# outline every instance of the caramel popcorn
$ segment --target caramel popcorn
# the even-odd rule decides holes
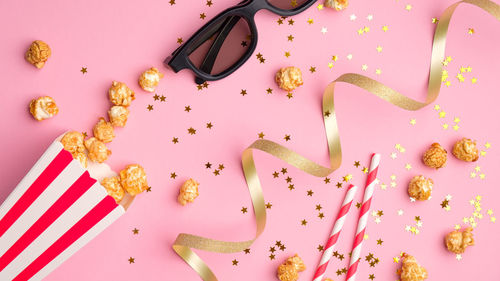
[[[298,272],[303,272],[306,268],[305,265],[303,261],[298,255],[298,254],[293,255],[295,256],[290,257],[283,263],[278,267],[277,275],[279,280],[284,281],[295,281],[299,279]]]
[[[324,6],[329,8],[333,8],[338,11],[339,11],[343,10],[347,8],[349,3],[348,0],[325,0],[324,5]]]
[[[129,112],[128,108],[123,106],[112,106],[108,112],[108,115],[112,126],[124,127],[126,124],[128,118]]]
[[[82,133],[75,131],[70,131],[63,136],[60,141],[62,144],[65,150],[66,150],[72,154],[82,153],[85,151],[84,142],[84,136]]]
[[[111,152],[106,146],[103,142],[94,137],[93,137],[86,140],[85,140],[84,144],[88,151],[88,158],[93,161],[95,162],[102,163],[107,160],[109,155],[111,155]]]
[[[153,67],[149,69],[142,73],[139,79],[139,84],[143,90],[147,91],[148,92],[154,92],[156,87],[158,86],[160,80],[164,75],[156,68]]]
[[[178,199],[177,199],[180,204],[184,206],[185,205],[189,202],[189,203],[194,201],[194,199],[198,197],[199,193],[198,189],[199,183],[192,179],[189,179],[182,185],[179,192]]]
[[[407,254],[405,254],[402,262],[402,266],[400,270],[399,271],[401,281],[421,281],[427,279],[428,275],[427,270],[418,263],[416,259],[412,256]]]
[[[302,75],[301,71],[299,68],[295,67],[284,67],[286,68],[282,68],[276,73],[275,80],[280,88],[287,91],[291,91],[295,89],[299,86],[303,84]]]
[[[124,188],[130,195],[134,196],[146,190],[148,187],[145,170],[144,171],[143,167],[137,164],[130,164],[132,165],[127,165],[124,169],[120,171],[120,179],[121,183]]]
[[[423,201],[429,199],[431,195],[433,187],[433,180],[429,178],[426,178],[421,175],[420,175],[413,177],[409,184],[408,188],[408,192],[409,196],[417,200]]]
[[[111,177],[105,178],[101,181],[101,185],[105,188],[108,194],[109,195],[113,197],[118,204],[123,198],[125,192],[120,182],[119,178],[116,175],[115,177]]]
[[[50,118],[58,114],[59,109],[58,108],[53,98],[49,96],[43,96],[36,99],[33,99],[30,103],[29,108],[30,112],[35,119],[39,121]]]
[[[476,141],[470,140],[472,139],[462,138],[461,140],[457,141],[454,145],[453,150],[452,152],[455,157],[461,160],[469,162],[473,162],[478,160],[479,156],[478,148],[476,146]]]
[[[297,281],[299,277],[298,273],[294,265],[284,263],[278,266],[277,275],[278,279],[282,281]]]
[[[473,232],[472,234],[473,227],[469,227],[463,230],[464,231],[455,230],[447,234],[445,238],[445,243],[448,250],[456,254],[459,254],[464,253],[465,249],[469,246],[470,246],[474,245]]]
[[[30,46],[30,47],[25,54],[25,57],[27,61],[39,69],[43,67],[45,63],[51,55],[51,50],[47,43],[44,42],[40,40],[35,40]]]
[[[93,129],[93,133],[96,138],[105,143],[108,143],[112,141],[115,136],[113,126],[103,118],[101,117],[96,124]]]
[[[87,168],[87,158],[86,154],[81,152],[77,152],[77,153],[72,154],[73,158],[80,162],[81,165],[85,168]]]
[[[446,163],[447,159],[447,151],[438,143],[433,143],[423,155],[422,158],[423,163],[427,166],[433,168],[438,169],[444,167]]]
[[[113,81],[111,87],[110,87],[108,92],[110,101],[114,104],[117,105],[121,105],[126,107],[130,105],[131,103],[135,98],[135,94],[125,83],[121,82]]]

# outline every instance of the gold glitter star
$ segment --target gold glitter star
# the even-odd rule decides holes
[[[87,72],[87,67],[82,67],[80,71],[83,73],[81,74],[86,74]]]
[[[412,7],[412,5],[408,4],[405,6],[405,8],[407,11],[411,11]]]
[[[242,89],[240,93],[243,97],[244,96],[247,95],[247,91],[244,89]]]
[[[360,161],[355,161],[354,164],[354,165],[357,169],[360,165]]]
[[[250,252],[250,248],[246,248],[248,249],[244,249],[245,254],[249,254]]]
[[[317,204],[315,208],[316,210],[320,211],[322,208],[321,204]]]
[[[472,28],[468,28],[468,34],[472,34],[471,35],[475,33],[475,30]]]
[[[271,88],[267,88],[269,89],[266,89],[267,94],[272,94],[273,90]]]
[[[290,92],[288,94],[287,92],[287,96],[289,99],[293,98],[293,94],[294,93]]]
[[[205,165],[205,166],[207,169],[211,169],[212,165],[210,162],[207,162]]]
[[[411,119],[410,122],[411,125],[415,125],[416,123],[416,119]]]
[[[295,190],[294,184],[289,184],[288,188],[291,192],[294,188]]]
[[[314,192],[312,190],[308,190],[307,192],[307,196],[312,196]]]
[[[178,37],[180,38],[177,38],[177,42],[178,44],[182,44],[183,42],[183,41],[182,37]]]
[[[284,141],[290,141],[291,140],[291,136],[289,135],[285,135],[284,139],[286,140]]]
[[[160,98],[161,103],[162,102],[165,102],[166,98],[163,94]]]
[[[377,245],[382,245],[383,244],[383,240],[382,239],[378,239],[377,241]]]
[[[436,24],[440,21],[438,19],[434,17],[433,19],[432,17],[432,23],[435,24]]]
[[[319,10],[323,10],[324,8],[323,4],[318,4],[317,9]]]
[[[386,25],[385,24],[382,28],[383,31],[386,32],[388,31],[388,26]]]
[[[183,111],[190,112],[191,111],[191,107],[188,105],[189,106],[185,106],[185,110]]]
[[[291,56],[289,55],[291,55],[289,51],[285,51],[284,56],[287,58]]]
[[[222,164],[219,164],[218,167],[219,170],[222,170],[226,167]]]
[[[270,254],[269,256],[270,260],[274,260],[275,259],[275,255],[274,254]]]
[[[282,168],[281,171],[282,174],[286,174],[287,172],[287,168]]]
[[[289,19],[291,20],[288,20],[288,24],[291,25],[295,24],[294,23],[293,19]]]
[[[234,266],[237,266],[238,264],[238,262],[235,258],[232,262],[233,267]]]
[[[213,172],[215,176],[216,176],[220,175],[220,171],[217,169],[216,168]]]
[[[88,136],[86,132],[82,132],[82,136],[83,134],[84,138],[88,138],[86,137]]]
[[[328,110],[324,112],[324,116],[327,117],[329,117],[331,115],[330,110],[329,112]]]
[[[325,184],[331,183],[330,182],[330,180],[327,176],[324,180]]]
[[[247,213],[247,207],[242,207],[241,211],[243,214]]]
[[[268,250],[272,253],[276,252],[276,251],[275,247],[270,247],[270,250]]]
[[[287,40],[293,42],[294,37],[292,35],[288,35],[290,36],[287,36]]]
[[[322,245],[318,245],[317,249],[319,252],[323,251],[324,247]]]
[[[288,176],[285,180],[286,180],[287,183],[291,183],[292,182],[292,178]]]
[[[172,142],[175,144],[179,142],[178,138],[177,137],[173,137]]]
[[[213,126],[214,125],[210,122],[209,122],[207,123],[206,124],[206,128],[211,129]]]
[[[309,25],[314,23],[314,20],[311,18],[310,17],[307,21],[307,22]]]
[[[278,178],[279,176],[279,174],[276,170],[273,174],[274,179],[275,178]]]
[[[139,229],[135,228],[132,230],[132,231],[134,235],[140,234],[139,233]]]
[[[337,182],[336,186],[337,188],[341,188],[342,187],[342,183],[341,182]]]
[[[159,98],[159,97],[156,93],[153,97],[153,98],[156,102]]]
[[[135,258],[131,257],[128,259],[129,264],[135,263]]]
[[[207,0],[206,5],[209,7],[211,7],[213,4],[211,0]]]
[[[175,179],[177,176],[175,172],[173,172],[170,174],[170,178]]]
[[[316,72],[316,67],[311,66],[309,69],[310,72],[312,73]]]
[[[277,21],[278,25],[279,25],[283,24],[283,19],[281,18],[280,17]]]
[[[146,192],[151,192],[152,191],[150,186],[146,188]]]
[[[322,219],[324,218],[324,215],[321,211],[318,215],[319,218]]]
[[[176,0],[171,0],[169,1],[170,5],[172,5],[176,4],[175,1]]]
[[[265,207],[266,205],[266,209],[271,209],[272,208],[272,204],[268,202],[269,203],[266,203]]]
[[[369,274],[369,277],[367,277],[371,280],[374,280],[375,279],[375,275],[373,274]]]
[[[307,222],[304,218],[301,222],[302,227],[303,226],[306,226],[307,224]]]
[[[352,179],[352,175],[350,174],[349,174],[345,176],[344,175],[343,180],[345,182],[347,182]]]
[[[154,105],[148,105],[147,107],[148,111],[152,111],[154,109],[153,106]]]
[[[196,134],[196,130],[194,128],[190,127],[189,129],[188,127],[188,133],[192,135]]]
[[[382,52],[383,49],[380,45],[376,47],[376,49],[378,53]]]
[[[263,139],[265,135],[263,132],[260,132],[258,135],[259,139]]]
[[[200,15],[200,19],[204,20],[206,17],[205,13],[201,13]]]

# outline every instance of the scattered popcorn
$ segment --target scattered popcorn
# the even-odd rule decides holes
[[[108,92],[110,101],[114,104],[123,106],[128,107],[135,98],[135,94],[125,83],[121,82],[113,81],[111,87],[110,87]]]
[[[51,55],[51,50],[47,43],[44,42],[40,40],[34,40],[25,54],[25,57],[27,61],[39,69],[43,67],[45,63]]]
[[[112,106],[108,112],[108,115],[112,126],[123,127],[125,126],[128,118],[129,112],[128,108],[123,106],[118,106],[114,105],[116,106]]]
[[[95,162],[102,163],[107,160],[109,155],[111,155],[111,152],[106,146],[103,142],[94,137],[93,137],[86,140],[85,140],[84,144],[88,151],[88,158],[93,161]]]
[[[445,238],[445,243],[448,250],[456,254],[462,254],[468,246],[470,246],[474,245],[473,232],[472,234],[473,227],[469,227],[463,230],[464,231],[455,230],[447,234]]]
[[[108,122],[103,118],[101,117],[96,124],[93,129],[93,133],[96,138],[105,143],[108,143],[112,141],[115,136],[114,134],[114,130],[112,124]]]
[[[279,266],[277,272],[278,279],[282,281],[294,281],[298,280],[299,277],[298,272],[303,272],[306,268],[302,259],[296,254],[293,256],[288,258],[285,262],[280,265]]]
[[[87,168],[87,158],[86,154],[81,152],[77,152],[77,153],[72,154],[74,159],[80,162],[81,165],[85,168]]]
[[[426,178],[421,175],[420,175],[413,177],[409,184],[408,189],[408,193],[410,197],[420,201],[427,200],[430,198],[432,192],[433,186],[433,180],[429,178]]]
[[[464,161],[471,162],[477,161],[479,157],[479,154],[478,149],[476,145],[476,141],[470,140],[472,139],[462,138],[461,140],[457,141],[454,145],[452,153],[457,158]]]
[[[156,87],[158,86],[160,80],[164,75],[156,68],[153,67],[149,69],[142,73],[139,79],[139,84],[143,90],[147,91],[148,92],[154,92]]]
[[[120,179],[121,183],[124,188],[129,194],[133,196],[138,194],[144,191],[148,188],[148,182],[147,184],[146,174],[143,167],[137,164],[127,165],[123,170],[120,171]]]
[[[59,109],[58,108],[53,98],[49,96],[43,96],[36,99],[33,99],[30,103],[29,108],[30,112],[35,119],[39,121],[50,118],[58,114]]]
[[[416,259],[412,256],[404,253],[403,257],[402,266],[400,270],[398,270],[399,272],[400,277],[401,281],[421,281],[427,279],[428,275],[427,270],[418,263]]]
[[[329,8],[333,8],[338,11],[339,11],[343,10],[347,8],[349,4],[348,0],[325,0],[324,5],[325,6]]]
[[[198,189],[199,183],[192,179],[189,179],[182,185],[177,199],[180,204],[184,206],[185,204],[189,202],[190,203],[194,201],[194,199],[198,197],[199,193]]]
[[[120,182],[119,177],[115,176],[116,177],[111,177],[105,178],[101,181],[101,185],[105,188],[108,194],[109,195],[113,197],[118,204],[123,198],[125,193],[125,192]]]
[[[87,166],[87,157],[85,153],[84,138],[83,134],[79,132],[74,131],[70,131],[63,136],[60,141],[64,149],[72,154],[73,158],[79,161],[84,168],[88,167]]]
[[[444,167],[446,163],[447,159],[447,151],[438,143],[433,143],[422,156],[422,160],[425,165],[432,168],[438,169]]]
[[[276,73],[275,80],[280,88],[287,91],[291,91],[295,89],[299,86],[303,84],[302,75],[301,71],[299,68],[295,67],[284,67],[286,68],[282,68]]]

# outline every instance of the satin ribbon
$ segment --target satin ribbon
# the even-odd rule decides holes
[[[325,167],[314,162],[281,145],[269,140],[257,140],[242,152],[242,167],[250,194],[256,219],[256,233],[253,239],[237,242],[221,241],[183,233],[179,234],[173,245],[174,251],[199,274],[204,281],[217,281],[216,277],[207,264],[191,249],[196,249],[213,252],[224,253],[230,253],[239,252],[250,247],[265,229],[266,221],[266,208],[262,189],[253,158],[253,154],[255,150],[264,152],[282,160],[287,163],[309,174],[319,177],[325,177],[341,166],[341,146],[334,105],[334,91],[336,83],[347,83],[364,89],[376,96],[398,107],[406,110],[415,111],[424,107],[435,101],[439,94],[441,85],[442,65],[445,53],[446,38],[451,18],[457,7],[463,3],[471,4],[484,10],[500,21],[500,6],[490,0],[463,0],[448,7],[441,16],[435,30],[432,48],[430,71],[428,85],[427,96],[424,102],[420,102],[407,97],[377,81],[362,75],[354,73],[343,74],[327,86],[324,92],[322,104],[324,120],[330,159],[330,167]]]

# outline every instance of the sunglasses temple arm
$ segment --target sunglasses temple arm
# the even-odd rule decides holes
[[[222,28],[219,28],[220,32],[215,39],[205,57],[200,67],[201,70],[206,73],[211,73],[213,67],[218,54],[223,44],[230,32],[242,17],[238,16],[231,16],[222,26]]]

